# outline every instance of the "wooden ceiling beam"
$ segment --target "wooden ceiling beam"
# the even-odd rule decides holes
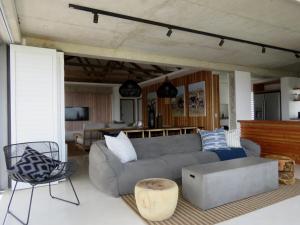
[[[113,62],[117,64],[120,66],[120,69],[124,69],[125,70],[130,74],[135,74],[135,72],[131,69],[125,66],[125,62],[121,62],[115,61]]]
[[[75,56],[65,56],[64,60],[67,61],[68,61],[75,58]]]
[[[112,62],[119,66],[118,68],[121,69],[121,70],[126,68],[128,70],[132,71],[133,73],[135,72],[139,72],[143,73],[140,69],[134,68],[130,68],[125,65],[125,66],[123,65],[124,61],[123,63],[116,61],[109,61],[104,65],[94,64],[90,63],[90,65],[86,63],[81,64],[81,63],[68,62],[64,64],[67,66],[71,66],[80,67],[85,66],[86,68],[90,68],[91,66],[95,68],[100,69],[109,68],[106,66],[111,64],[111,62]],[[161,72],[156,71],[158,70],[150,69],[142,69],[145,71],[149,73],[150,73],[151,76],[159,76],[158,72],[159,73],[161,74]],[[171,72],[173,71],[164,71],[167,73]]]
[[[159,72],[165,74],[169,73],[171,71],[166,71],[164,70],[160,67],[156,65],[150,65],[154,68]]]
[[[81,66],[85,72],[86,72],[88,76],[90,76],[90,72],[84,64],[81,58],[80,57],[76,57],[77,61],[79,62],[79,66]]]
[[[89,59],[84,57],[83,59],[87,65],[88,65],[92,72],[94,76],[95,74],[96,76],[96,72],[94,66],[92,65],[91,64],[89,60]]]
[[[154,76],[152,74],[145,70],[137,64],[135,63],[130,62],[131,66],[132,65],[139,70],[145,74],[149,76]]]
[[[95,78],[102,79],[110,78],[123,80],[128,79],[128,74],[113,72],[115,73],[109,73],[109,76],[104,76],[107,75],[103,72],[98,71],[96,72],[96,76],[88,76],[83,72],[78,70],[76,71],[67,69],[66,71],[65,69],[65,77],[77,77],[75,78],[87,77],[93,79]],[[131,75],[132,77],[132,79],[134,79],[138,81],[145,81],[146,79],[145,77],[138,75]]]
[[[125,82],[127,79],[127,77],[108,77],[103,78],[97,77],[90,77],[84,76],[86,77],[80,76],[66,76],[65,79],[65,81],[82,82],[91,82],[108,83],[117,83],[119,84]],[[139,78],[136,80],[140,81],[144,81],[143,79]]]

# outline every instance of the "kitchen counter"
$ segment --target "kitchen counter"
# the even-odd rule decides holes
[[[262,149],[262,155],[271,154],[275,154],[284,155],[288,156],[292,158],[298,163],[300,163],[300,121],[281,121],[249,120],[244,121],[239,121],[241,125],[241,136],[254,141],[260,145]]]

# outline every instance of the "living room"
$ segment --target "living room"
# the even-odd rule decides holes
[[[92,1],[0,0],[0,9],[0,220],[4,224],[159,224],[163,225],[194,224],[298,224],[300,185],[300,155],[299,148],[300,90],[299,0],[258,1],[240,0],[216,1],[165,0],[151,1],[137,0],[118,2],[103,0]]]

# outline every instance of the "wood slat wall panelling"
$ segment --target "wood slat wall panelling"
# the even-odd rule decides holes
[[[206,129],[213,129],[220,126],[219,125],[219,77],[215,74],[214,77],[210,71],[200,71],[188,75],[171,80],[175,86],[185,85],[185,98],[186,116],[178,117],[172,117],[171,105],[164,99],[158,98],[157,103],[157,112],[163,116],[163,124],[166,126],[173,126],[177,127],[186,126],[192,126],[203,127]],[[189,116],[188,105],[189,96],[188,95],[188,85],[192,83],[200,82],[201,81],[205,81],[206,97],[206,116],[191,117]],[[143,121],[147,127],[148,122],[147,113],[147,94],[151,92],[156,92],[161,83],[157,83],[149,86],[143,87],[142,91],[143,101]],[[213,117],[216,112],[217,117]]]
[[[261,145],[262,151],[262,155],[271,154],[275,154],[284,155],[288,156],[292,158],[298,163],[300,163],[300,121],[240,121],[241,127],[241,131],[242,137],[252,140]]]
[[[90,92],[88,92],[86,88],[81,89],[77,87],[78,88],[66,88],[65,95],[65,106],[70,106],[89,107],[89,122],[104,122],[104,123],[112,121],[112,102],[111,91],[106,90],[100,91],[96,91],[90,87]],[[88,121],[66,121],[66,131],[78,131],[83,129],[83,124]],[[99,86],[98,89],[102,89]]]
[[[213,75],[213,88],[212,92],[213,96],[213,100],[214,116],[213,118],[214,128],[219,128],[220,126],[220,98],[219,81],[219,76],[217,75]]]

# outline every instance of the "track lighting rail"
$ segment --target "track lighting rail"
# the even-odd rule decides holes
[[[175,30],[191,33],[200,35],[207,36],[214,38],[221,39],[222,44],[219,46],[223,45],[225,40],[242,43],[254,46],[257,46],[264,49],[264,53],[266,48],[292,53],[294,54],[296,58],[300,58],[300,50],[285,48],[267,44],[258,42],[248,41],[250,40],[241,39],[229,36],[226,36],[218,34],[193,29],[165,23],[149,20],[137,17],[134,17],[122,14],[112,12],[93,8],[78,5],[74,4],[69,4],[69,7],[74,9],[88,12],[94,14],[92,15],[99,14],[117,18],[146,24],[166,28],[168,31],[167,36],[171,37],[171,32]]]

